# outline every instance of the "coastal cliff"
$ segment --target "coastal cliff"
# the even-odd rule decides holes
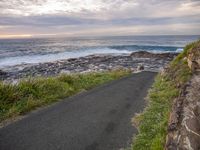
[[[133,142],[132,149],[136,150],[140,149],[149,150],[160,150],[164,149],[169,150],[175,150],[179,149],[188,150],[200,150],[200,98],[200,55],[200,41],[197,41],[187,45],[182,52],[161,71],[156,78],[152,88],[150,89],[148,94],[147,99],[148,104],[145,109],[142,113],[135,116],[133,120],[133,124],[138,128],[139,134],[134,138]]]
[[[183,59],[187,60],[188,67],[189,67],[192,73],[191,78],[181,87],[181,91],[179,97],[178,97],[174,100],[172,110],[170,114],[170,118],[169,122],[167,139],[166,144],[166,150],[174,150],[178,149],[191,150],[196,150],[200,149],[200,111],[200,72],[200,42],[196,42],[193,47],[187,51],[187,54]]]

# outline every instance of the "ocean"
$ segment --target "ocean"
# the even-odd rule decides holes
[[[190,42],[194,41],[200,38],[200,36],[196,35],[179,36],[130,36],[108,37],[92,37],[70,38],[49,38],[27,39],[0,39],[0,68],[3,68],[23,64],[34,63],[38,63],[49,62],[64,59],[82,57],[95,54],[107,54],[118,55],[129,54],[136,51],[147,51],[156,53],[171,52],[178,52],[182,51],[184,46]]]

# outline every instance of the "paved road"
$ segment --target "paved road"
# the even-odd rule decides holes
[[[126,147],[128,143],[130,143],[133,134],[137,133],[136,129],[131,124],[131,119],[136,112],[140,112],[143,108],[145,103],[143,98],[146,96],[148,88],[152,85],[153,80],[156,73],[148,72],[144,72],[135,74],[117,81],[101,86],[89,91],[70,98],[51,106],[29,114],[28,116],[21,120],[0,129],[0,150],[117,150]]]

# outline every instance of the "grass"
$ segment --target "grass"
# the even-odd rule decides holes
[[[135,116],[134,121],[138,128],[139,134],[134,138],[133,143],[134,143],[131,147],[131,149],[136,150],[163,150],[164,148],[166,138],[168,121],[170,112],[171,111],[172,103],[175,98],[179,96],[182,87],[191,77],[191,72],[187,64],[186,57],[190,51],[200,44],[200,41],[197,41],[186,46],[183,52],[180,54],[170,63],[168,68],[164,74],[159,74],[156,78],[152,88],[151,89],[148,94],[148,104],[143,113]]]
[[[92,88],[96,86],[112,80],[118,79],[122,77],[130,74],[130,71],[124,70],[118,70],[114,71],[97,73],[79,74],[69,75],[61,75],[56,77],[40,78],[31,78],[24,80],[20,81],[17,85],[9,84],[0,82],[0,122],[8,118],[16,117],[16,116],[24,114],[38,107],[44,106],[60,100],[78,93]]]
[[[173,99],[178,96],[179,92],[176,87],[175,84],[166,78],[164,78],[160,75],[158,75],[155,80],[153,87],[149,92],[148,97],[149,103],[147,107],[144,112],[140,115],[136,117],[136,119],[139,123],[139,133],[134,141],[133,149],[136,150],[150,150],[150,149],[154,150],[158,150],[163,149],[164,141],[165,143],[166,129],[168,120],[168,116],[170,111],[171,105]]]

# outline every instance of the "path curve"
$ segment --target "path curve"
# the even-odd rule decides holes
[[[33,112],[23,119],[0,129],[0,149],[3,150],[118,150],[121,148],[125,148],[131,142],[133,134],[137,134],[137,130],[131,125],[131,119],[135,113],[140,112],[143,110],[145,102],[144,97],[146,97],[148,89],[151,87],[156,73],[150,72],[141,72],[119,80],[111,82],[84,93],[74,96],[63,101],[35,112]]]

